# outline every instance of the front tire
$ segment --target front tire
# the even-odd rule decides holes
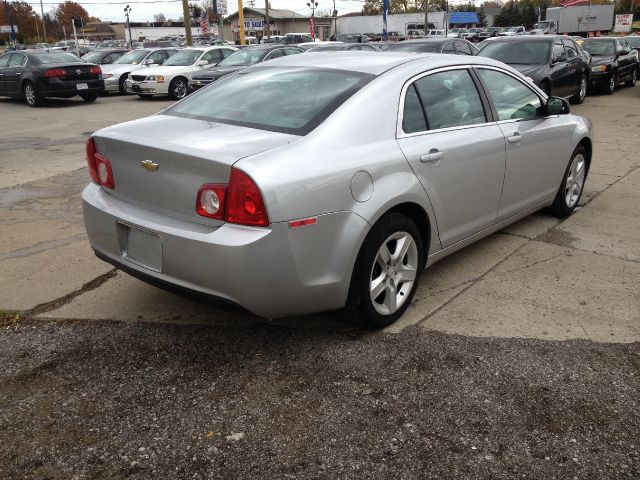
[[[605,87],[604,93],[608,95],[609,95],[613,94],[616,88],[617,82],[617,76],[616,72],[612,72],[609,84]]]
[[[559,218],[564,218],[570,216],[574,211],[577,206],[582,194],[588,171],[588,157],[584,146],[579,145],[574,151],[565,172],[559,189],[553,203],[548,210],[551,214]]]
[[[85,102],[90,103],[96,101],[97,97],[98,99],[98,94],[94,93],[90,93],[92,94],[85,94],[81,95],[82,98]]]
[[[637,79],[637,71],[638,70],[634,69],[631,77],[628,81],[624,82],[627,87],[634,87],[636,83]]]
[[[42,105],[44,101],[44,97],[38,94],[37,88],[32,82],[28,81],[23,85],[23,91],[26,102],[29,106],[34,107],[38,107]]]
[[[175,78],[177,79],[172,80],[169,87],[169,95],[171,99],[175,100],[179,100],[187,96],[188,92],[188,87],[187,83],[184,79],[180,78]]]
[[[128,94],[127,93],[125,86],[125,82],[128,77],[129,73],[122,74],[119,80],[119,92],[124,95]]]
[[[359,252],[354,268],[345,312],[349,318],[369,328],[380,328],[390,325],[403,315],[411,302],[418,285],[420,273],[424,264],[423,240],[419,230],[414,222],[403,214],[393,212],[385,215],[376,223],[368,234]]]
[[[571,103],[576,104],[582,104],[584,101],[586,96],[588,84],[586,76],[582,74],[578,83],[578,87],[576,92],[571,98]]]

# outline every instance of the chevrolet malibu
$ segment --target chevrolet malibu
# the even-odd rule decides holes
[[[267,318],[342,309],[369,327],[388,326],[405,312],[416,290],[422,270],[455,251],[542,208],[560,217],[571,215],[579,201],[590,164],[592,148],[591,122],[570,113],[567,100],[547,96],[517,71],[497,61],[478,57],[355,52],[333,52],[285,57],[251,67],[223,79],[153,116],[97,131],[87,142],[87,156],[92,181],[82,192],[85,221],[91,245],[98,257],[133,275],[160,287],[225,299]]]

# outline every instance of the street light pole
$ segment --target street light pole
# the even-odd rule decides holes
[[[129,5],[126,5],[125,9],[124,7],[124,12],[126,16],[127,22],[127,27],[129,35],[129,48],[133,48],[132,44],[132,40],[129,15],[132,9]]]
[[[312,25],[311,32],[312,38],[315,42],[316,37],[315,32],[315,9],[318,5],[318,2],[312,1],[311,2],[307,2],[307,6],[311,8],[312,9],[311,24]]]
[[[43,27],[44,42],[47,43],[48,43],[48,41],[46,29],[46,24],[44,14],[43,5],[42,0],[40,0],[41,12]]]
[[[424,0],[425,2],[424,29],[425,34],[426,36],[429,30],[429,25],[428,12],[429,8],[428,4],[428,0]]]

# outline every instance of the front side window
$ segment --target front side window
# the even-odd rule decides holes
[[[563,40],[564,46],[568,57],[571,58],[578,56],[577,49],[573,41],[569,40]]]
[[[5,55],[0,56],[0,68],[7,67],[9,63],[10,54],[7,54]]]
[[[264,51],[260,49],[245,49],[234,52],[232,55],[230,55],[221,62],[220,61],[220,66],[247,66],[255,64],[261,61],[264,55]]]
[[[529,120],[539,117],[539,113],[542,105],[540,98],[530,89],[522,83],[509,75],[493,70],[479,69],[478,73],[482,79],[495,106],[499,120]]]
[[[22,66],[26,64],[26,58],[24,55],[18,54],[12,54],[9,62],[9,66],[12,67],[17,67]]]
[[[356,72],[316,68],[274,67],[261,68],[244,70],[234,75],[225,77],[197,93],[188,97],[168,110],[166,114],[278,132],[305,135],[318,125],[352,95],[373,79],[373,75]]]
[[[565,53],[564,48],[561,41],[556,41],[553,46],[553,59],[555,60],[564,55]]]
[[[283,51],[282,49],[278,49],[270,52],[264,59],[264,61],[272,60],[273,59],[283,56]]]
[[[168,66],[188,66],[192,65],[199,59],[203,52],[202,50],[187,50],[185,49],[177,53],[169,58],[163,65]]]
[[[81,57],[84,60],[89,63],[99,63],[100,61],[103,57],[103,52],[95,51],[97,52],[91,52],[86,54]]]
[[[428,130],[472,125],[486,122],[486,118],[480,97],[474,82],[466,69],[441,72],[426,76],[414,82],[415,88],[425,113]]]
[[[222,59],[222,55],[220,51],[220,50],[215,49],[209,51],[203,56],[203,60],[205,60],[210,64],[215,64],[219,63]]]
[[[131,64],[136,65],[143,61],[149,52],[148,50],[135,50],[137,51],[132,51],[125,54],[117,59],[114,63],[117,64]]]

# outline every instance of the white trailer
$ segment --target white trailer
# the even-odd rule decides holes
[[[532,32],[538,34],[576,34],[576,35],[599,31],[608,31],[612,30],[614,21],[614,5],[583,5],[585,6],[559,7],[548,8],[546,11],[545,21],[541,21]]]

